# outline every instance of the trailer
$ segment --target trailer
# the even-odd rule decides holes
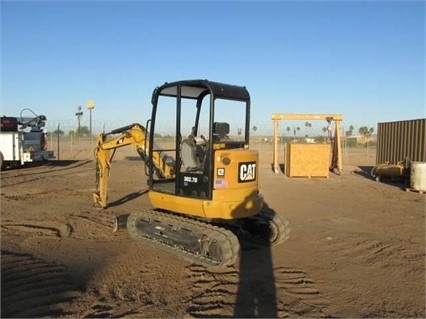
[[[47,149],[47,142],[46,133],[44,128],[47,118],[43,115],[38,115],[29,109],[24,109],[19,117],[2,116],[0,123],[0,169],[21,167],[31,163],[45,161],[55,158],[53,151]],[[27,117],[23,117],[22,113],[26,110],[30,111],[35,116]]]

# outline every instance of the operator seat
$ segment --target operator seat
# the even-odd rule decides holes
[[[214,122],[213,129],[213,140],[217,142],[229,140],[229,136],[228,135],[230,131],[230,127],[229,123],[225,122]]]
[[[197,170],[201,168],[201,164],[200,161],[196,155],[197,154],[196,141],[193,135],[189,135],[187,138],[182,141],[181,146],[181,159],[186,171],[192,171]]]

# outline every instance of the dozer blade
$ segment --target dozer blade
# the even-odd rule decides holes
[[[127,221],[130,214],[123,214],[121,215],[115,216],[114,223],[113,232],[115,232],[125,230],[127,229]]]

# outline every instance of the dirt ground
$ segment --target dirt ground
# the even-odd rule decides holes
[[[123,214],[151,207],[148,199],[143,165],[131,148],[118,153],[112,169],[109,198],[110,207],[103,211],[93,208],[91,196],[95,181],[95,165],[90,152],[74,149],[72,155],[64,149],[59,160],[49,162],[44,165],[1,172],[1,317],[68,317],[85,318],[116,317],[139,318],[246,317],[302,317],[306,318],[331,317],[386,317],[390,318],[425,317],[425,194],[405,190],[404,185],[392,182],[376,182],[368,174],[375,161],[374,154],[346,154],[341,176],[330,174],[330,178],[289,178],[271,171],[271,148],[262,146],[260,161],[260,188],[268,205],[288,221],[291,229],[291,237],[284,244],[269,248],[245,248],[237,264],[222,271],[214,272],[143,244],[132,241],[125,231],[112,232],[111,216]]]

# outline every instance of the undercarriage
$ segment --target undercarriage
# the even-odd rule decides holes
[[[127,218],[126,227],[130,237],[139,242],[148,244],[181,257],[192,262],[212,269],[226,267],[234,264],[239,260],[241,246],[239,241],[247,241],[263,245],[275,245],[284,242],[289,236],[290,231],[283,219],[273,211],[264,210],[254,217],[245,218],[230,222],[207,222],[159,210],[152,209],[130,214]]]

